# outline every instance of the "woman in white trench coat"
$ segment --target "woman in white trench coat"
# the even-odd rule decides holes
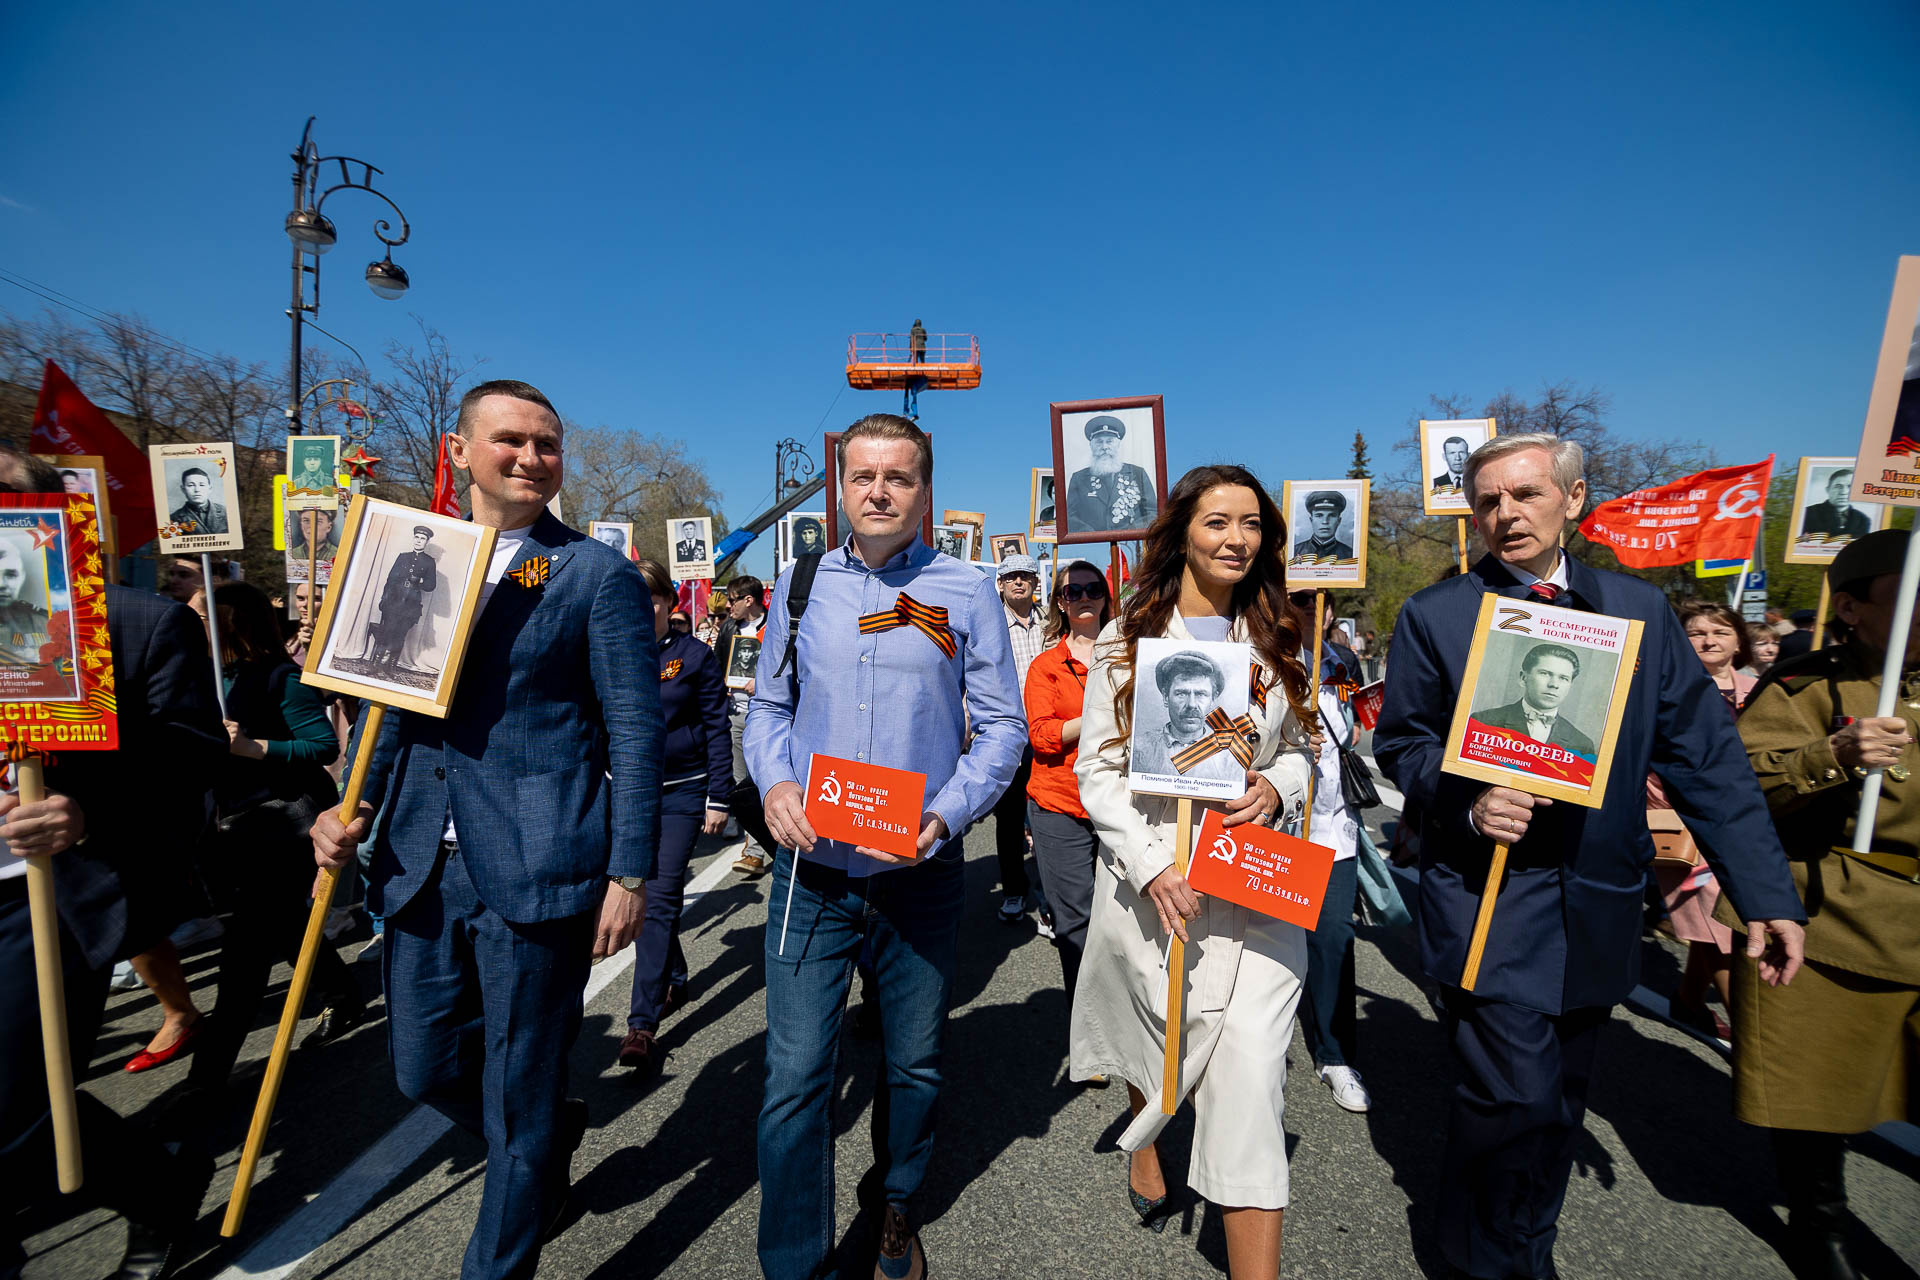
[[[1154,637],[1251,642],[1266,692],[1248,705],[1258,736],[1245,794],[1228,803],[1195,801],[1195,831],[1207,806],[1223,810],[1228,826],[1249,821],[1275,825],[1300,815],[1310,767],[1302,725],[1309,692],[1298,624],[1283,591],[1286,532],[1281,514],[1253,476],[1238,466],[1206,466],[1183,476],[1148,534],[1125,613],[1103,631],[1089,672],[1077,769],[1081,798],[1102,842],[1089,933],[1072,1015],[1071,1068],[1075,1080],[1104,1074],[1126,1080],[1135,1117],[1119,1144],[1131,1152],[1128,1196],[1144,1222],[1159,1231],[1169,1210],[1154,1140],[1166,1120],[1160,1109],[1169,936],[1186,937],[1188,976],[1179,1090],[1194,1101],[1196,1125],[1189,1179],[1191,1189],[1222,1207],[1232,1280],[1270,1280],[1278,1274],[1283,1210],[1288,1198],[1283,1106],[1286,1054],[1308,959],[1301,928],[1192,891],[1175,865],[1177,800],[1129,793],[1126,779],[1136,643]]]

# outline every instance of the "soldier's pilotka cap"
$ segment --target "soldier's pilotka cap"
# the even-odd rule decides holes
[[[1848,590],[1849,584],[1858,584],[1886,574],[1901,573],[1909,537],[1907,530],[1887,529],[1867,534],[1848,543],[1837,555],[1829,567],[1827,576],[1832,591]]]
[[[1318,506],[1332,505],[1337,513],[1343,513],[1348,503],[1344,495],[1338,491],[1318,490],[1307,495],[1304,505],[1305,510],[1311,512]]]

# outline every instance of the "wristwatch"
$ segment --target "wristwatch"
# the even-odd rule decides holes
[[[629,892],[638,893],[643,890],[645,882],[642,877],[625,876],[627,877],[610,877],[611,881]]]

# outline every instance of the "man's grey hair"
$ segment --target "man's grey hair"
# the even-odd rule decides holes
[[[1543,449],[1549,454],[1552,479],[1562,492],[1570,494],[1575,483],[1584,479],[1584,451],[1578,443],[1545,432],[1534,432],[1493,437],[1474,451],[1467,461],[1463,475],[1465,491],[1470,506],[1477,501],[1475,483],[1478,471],[1487,464],[1498,458],[1527,449]]]

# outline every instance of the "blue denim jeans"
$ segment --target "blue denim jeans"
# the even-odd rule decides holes
[[[629,1029],[656,1032],[668,987],[684,985],[689,977],[680,939],[680,922],[691,855],[700,836],[705,807],[704,786],[690,785],[662,791],[655,873],[646,883],[645,918],[635,944],[635,961],[629,1021]]]
[[[1355,931],[1353,916],[1357,884],[1358,858],[1348,858],[1334,862],[1315,930],[1307,934],[1309,960],[1299,1020],[1305,1042],[1316,1066],[1354,1065],[1356,1024]]]
[[[795,877],[792,851],[780,850],[772,877],[765,948],[768,1022],[765,1093],[758,1123],[758,1162],[761,1191],[758,1255],[766,1280],[811,1280],[835,1244],[833,1102],[842,1020],[855,959],[869,948],[882,1027],[885,1073],[875,1092],[872,1133],[878,1178],[887,1202],[903,1210],[914,1227],[915,1202],[932,1153],[944,1025],[954,977],[963,880],[962,845],[955,839],[919,864],[861,879],[803,860]]]

